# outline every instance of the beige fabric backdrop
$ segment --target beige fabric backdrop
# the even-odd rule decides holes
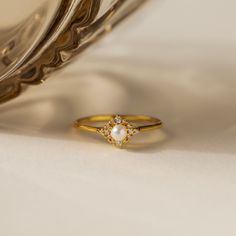
[[[235,1],[200,0],[196,1],[183,0],[175,1],[166,0],[160,1],[153,0],[146,9],[90,50],[74,64],[41,86],[32,88],[17,100],[0,107],[0,230],[0,234],[6,236],[18,236],[111,235],[169,236],[176,235],[186,236],[213,235],[235,236],[236,198],[235,186],[236,182],[236,113],[235,109],[236,97],[235,65],[236,61]],[[120,113],[142,113],[159,116],[165,123],[165,128],[153,136],[141,136],[141,140],[148,142],[152,139],[152,145],[134,147],[128,150],[117,150],[96,137],[77,133],[69,127],[76,117],[100,113]]]

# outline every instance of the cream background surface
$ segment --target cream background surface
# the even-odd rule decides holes
[[[133,18],[91,49],[72,65],[54,76],[43,85],[31,88],[18,99],[0,107],[0,234],[5,236],[22,235],[27,236],[102,235],[145,235],[149,236],[196,235],[235,235],[236,200],[236,113],[235,109],[236,97],[235,89],[236,85],[236,60],[235,1],[220,1],[206,0],[192,1],[186,0],[172,1],[168,0],[158,1],[154,0]],[[159,116],[165,123],[164,129],[150,136],[146,135],[137,138],[134,143],[144,140],[148,146],[135,145],[126,150],[116,150],[99,137],[76,132],[70,126],[77,117],[100,113],[141,113]]]

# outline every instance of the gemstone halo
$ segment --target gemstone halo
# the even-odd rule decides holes
[[[138,129],[134,128],[132,124],[131,124],[120,116],[118,115],[111,120],[102,128],[100,128],[97,132],[107,139],[108,142],[120,148],[121,148],[130,141],[131,137],[138,133],[139,132]]]

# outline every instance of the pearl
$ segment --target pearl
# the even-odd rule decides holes
[[[112,130],[111,133],[112,138],[116,141],[123,141],[126,137],[127,136],[127,132],[126,128],[122,125],[115,125]]]

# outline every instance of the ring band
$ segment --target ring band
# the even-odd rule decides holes
[[[149,116],[141,115],[100,115],[96,116],[91,116],[79,119],[74,123],[74,127],[85,131],[92,132],[100,134],[110,143],[118,147],[122,147],[130,141],[131,137],[140,132],[144,132],[153,130],[158,129],[162,126],[162,122],[160,119]],[[99,127],[99,123],[103,123],[108,122],[104,125]],[[96,122],[97,126],[92,124]]]

